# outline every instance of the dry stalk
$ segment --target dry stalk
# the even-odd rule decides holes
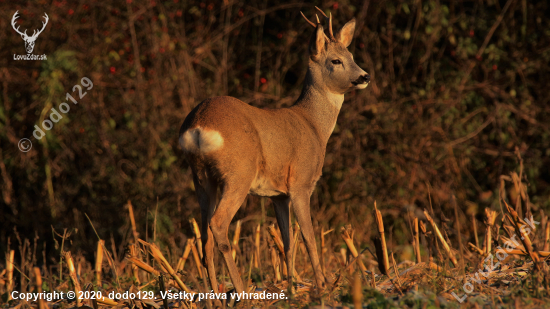
[[[158,277],[160,274],[160,272],[154,269],[154,268],[138,259],[137,258],[128,256],[126,258],[129,262],[146,272],[153,275]]]
[[[106,297],[104,297],[96,299],[97,303],[108,306],[117,306],[118,304],[119,303]]]
[[[275,245],[273,241],[269,241],[270,258],[274,273],[275,283],[283,281],[280,272],[280,263],[279,256],[277,252],[277,249],[275,249]]]
[[[456,267],[458,266],[458,262],[451,250],[451,249],[445,240],[439,229],[434,221],[428,213],[427,210],[424,210],[424,215],[425,213],[426,218],[430,223],[435,233],[439,239],[454,266]]]
[[[257,268],[259,268],[260,253],[260,238],[261,226],[259,223],[256,228],[255,235],[255,243],[254,241],[255,249],[255,255],[254,266]]]
[[[516,172],[512,172],[510,175],[512,178],[512,182],[514,183],[514,187],[516,190],[517,195],[516,198],[516,211],[521,217],[523,214],[523,212],[521,208],[521,182],[517,173]]]
[[[421,263],[420,241],[419,232],[419,219],[415,217],[413,221],[414,225],[414,240],[416,255],[416,264]]]
[[[529,255],[529,254],[522,250],[518,249],[507,250],[503,249],[497,249],[496,251],[497,255],[499,253],[506,254],[525,255]],[[538,251],[537,254],[543,257],[546,257],[550,256],[550,252],[548,251]]]
[[[344,248],[340,248],[340,255],[342,256],[343,264],[346,265],[347,265],[347,250]]]
[[[399,286],[400,288],[402,285],[402,284],[397,267],[394,257],[393,252],[391,254],[392,264],[395,276],[396,276]]]
[[[426,237],[427,237],[429,232],[428,232],[424,223],[422,220],[419,220],[419,225],[420,229],[425,236]]]
[[[204,279],[203,274],[201,267],[201,261],[199,257],[199,255],[197,251],[197,247],[196,246],[192,246],[191,249],[193,257],[198,273],[200,277]],[[198,247],[198,242],[196,242],[196,243]]]
[[[82,277],[81,276],[81,259],[78,259],[76,271],[78,278]]]
[[[538,254],[535,252],[533,252],[532,246],[530,241],[526,234],[522,230],[520,227],[520,220],[516,211],[509,206],[505,201],[503,201],[506,209],[511,216],[512,217],[512,221],[514,225],[516,233],[523,236],[520,239],[524,247],[534,263],[537,270],[540,271],[541,269],[539,264],[540,260]]]
[[[481,249],[475,245],[469,242],[468,244],[471,249],[480,255],[483,256],[485,252]]]
[[[151,244],[144,241],[140,239],[139,242],[145,246],[148,247],[150,252],[153,257],[161,266],[176,282],[180,288],[188,293],[192,291],[184,284],[168,262],[162,254],[161,252],[155,244]]]
[[[34,267],[33,269],[35,277],[35,282],[36,288],[38,293],[42,293],[42,279],[41,275],[40,270],[38,267]],[[38,300],[38,305],[39,309],[44,309],[48,308],[46,304],[44,299],[40,298]]]
[[[132,204],[130,200],[128,200],[127,205],[128,208],[131,225],[134,239],[134,241],[136,244],[138,243],[139,235],[137,231],[134,214],[133,208]]]
[[[274,224],[270,224],[272,225],[268,226],[268,231],[272,238],[280,253],[284,256],[284,250],[283,243],[280,237],[277,232],[276,228],[275,228]]]
[[[74,288],[76,295],[77,307],[81,307],[81,299],[78,297],[81,290],[80,284],[76,273],[72,256],[70,252],[68,251],[64,251],[63,254],[65,260],[69,269],[71,281],[73,282]]]
[[[370,268],[371,280],[371,284],[373,289],[376,289],[376,280],[374,271],[374,267],[372,265]]]
[[[486,230],[486,242],[485,246],[486,250],[485,252],[487,255],[491,253],[492,235],[492,228],[495,222],[497,216],[497,212],[492,210],[488,208],[485,208],[485,212],[486,216],[485,218]]]
[[[475,218],[475,214],[472,214],[472,222],[474,234],[475,240],[475,246],[479,248],[479,243],[477,231],[477,223]]]
[[[98,298],[97,301],[99,303],[103,305],[112,306],[117,306],[118,304],[119,303],[109,298],[105,297],[102,296],[102,298]]]
[[[520,171],[520,176],[515,172],[511,173],[512,180],[514,184],[516,191],[523,201],[525,201],[527,208],[529,208],[528,205],[529,200],[526,191],[526,186],[522,183],[520,178],[521,176],[522,171]],[[521,165],[521,170],[522,168],[522,160],[520,157]],[[526,216],[531,211],[528,211],[527,209]]]
[[[432,262],[428,262],[430,263],[427,263],[428,267],[431,269],[436,271],[440,273],[443,272],[443,269],[439,266],[436,264]]]
[[[178,260],[178,263],[175,271],[178,272],[181,270],[185,269],[184,268],[185,263],[191,251],[192,246],[194,246],[194,239],[192,238],[188,238],[186,244],[182,257]]]
[[[359,272],[356,272],[354,276],[353,287],[353,296],[354,308],[362,308],[363,294],[362,292],[361,275]]]
[[[7,275],[7,300],[11,300],[11,294],[13,287],[13,283],[14,255],[14,250],[10,250],[9,254],[6,259],[7,261],[6,265]]]
[[[139,255],[139,243],[129,244],[129,254],[133,257],[138,260],[140,260]],[[133,277],[134,277],[138,285],[141,284],[139,277],[139,273],[137,265],[133,264],[131,265],[132,271]]]
[[[483,245],[482,250],[485,254],[486,250],[486,236],[487,236],[485,233],[484,238],[482,243]]]
[[[99,239],[97,246],[96,260],[95,267],[96,278],[96,282],[100,287],[101,285],[102,264],[103,262],[103,254],[104,240]]]
[[[508,236],[508,237],[512,238],[515,232],[515,231],[514,227],[512,225],[508,225],[502,224],[504,230]],[[504,218],[505,218],[509,220],[513,223],[513,222],[507,213],[506,215],[505,213]]]
[[[282,261],[282,271],[284,276],[288,276],[286,261],[286,255],[285,255],[283,243],[273,223],[268,228],[268,233],[269,233],[279,252],[281,261]]]
[[[250,255],[250,265],[248,273],[248,279],[247,286],[250,286],[252,283],[251,278],[252,266],[254,263],[254,258],[255,254],[254,250],[251,250]]]
[[[360,258],[358,258],[359,255],[357,250],[353,243],[354,230],[353,229],[350,225],[345,225],[347,226],[341,228],[341,236],[351,253],[354,258],[356,258],[357,263],[363,274],[364,273],[365,273],[367,269]]]
[[[164,279],[164,277],[161,273],[160,276],[158,278],[159,287],[161,292],[166,290]],[[166,298],[164,297],[162,297],[162,301],[164,306],[164,308],[169,308],[168,306],[168,302]]]
[[[422,220],[419,220],[419,225],[420,229],[424,235],[426,239],[427,243],[428,251],[428,259],[430,263],[433,262],[433,255],[435,254],[434,250],[434,246],[431,237],[431,231],[427,231],[426,226]]]
[[[531,246],[532,246],[532,242],[527,231],[521,228],[523,226],[527,226],[527,223],[519,217],[516,212],[516,214],[515,215],[509,214],[506,215],[506,217],[511,224],[511,229],[509,228],[511,232],[517,232],[516,227],[520,228],[519,229],[519,235],[524,238],[523,240]],[[517,219],[517,223],[516,225],[516,221]]]
[[[545,234],[544,242],[543,251],[549,251],[550,247],[550,221],[547,221],[546,223],[545,230]]]
[[[389,265],[390,267],[388,256],[387,247],[384,232],[384,227],[381,212],[377,209],[376,202],[374,204],[374,210],[373,212],[376,219],[376,222],[378,230],[380,237],[383,254],[383,266],[387,274],[389,274]]]
[[[517,240],[515,241],[506,237],[502,235],[501,234],[500,238],[504,243],[513,244],[513,245],[515,248],[515,249],[523,251],[525,253],[527,252],[523,245],[522,245],[518,243],[517,244]]]
[[[195,235],[197,248],[198,248],[198,253],[201,259],[202,259],[202,243],[200,230],[196,221],[193,217],[189,221],[192,226],[193,231]]]
[[[233,236],[232,247],[232,257],[235,262],[236,260],[236,248],[238,247],[238,243],[240,235],[241,227],[241,222],[239,219],[236,224],[235,232]]]
[[[282,261],[282,270],[283,276],[288,276],[287,266],[286,261],[286,256],[284,252],[284,248],[282,240],[277,231],[277,230],[273,224],[272,224],[268,226],[268,233],[269,233],[279,252],[281,261]],[[297,280],[301,282],[301,278],[294,268],[293,273]],[[299,227],[296,228],[295,236],[299,234],[300,232]],[[294,252],[296,252],[298,246],[294,246]],[[297,237],[295,237],[295,242],[297,241]]]
[[[525,225],[525,226],[529,225],[522,219],[517,215],[514,217],[509,214],[505,214],[505,218],[508,220],[511,225],[510,225],[515,233],[515,219],[517,219],[520,226]]]

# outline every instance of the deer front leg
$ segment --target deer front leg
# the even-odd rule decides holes
[[[218,284],[217,282],[214,264],[214,239],[209,225],[215,208],[217,197],[217,185],[215,182],[208,179],[203,179],[202,184],[195,173],[193,179],[201,211],[201,237],[204,242],[203,249],[203,266],[207,268],[208,276],[212,289],[216,293],[218,293]]]
[[[296,218],[300,226],[313,268],[315,275],[318,289],[325,289],[325,278],[321,269],[314,234],[310,212],[310,195],[309,190],[304,193],[299,192],[295,195],[291,195],[291,200]]]
[[[290,295],[292,292],[292,284],[293,270],[294,270],[292,258],[294,244],[293,241],[293,231],[290,224],[290,199],[287,195],[283,197],[273,197],[272,199],[274,206],[276,217],[278,223],[282,238],[284,246],[284,252],[286,259],[288,279],[288,291]]]
[[[229,225],[248,193],[248,189],[243,187],[235,188],[230,188],[226,185],[223,191],[221,199],[210,223],[210,227],[218,246],[218,248],[222,254],[234,287],[238,293],[244,292],[244,286],[239,272],[231,254],[231,245],[228,238],[228,231]]]
[[[211,229],[208,227],[206,231],[201,235],[207,235],[207,239],[203,247],[203,256],[204,260],[203,265],[207,268],[209,281],[210,281],[211,287],[214,293],[219,293],[214,262],[214,238]]]

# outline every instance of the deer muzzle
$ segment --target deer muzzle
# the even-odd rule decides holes
[[[364,74],[360,76],[354,81],[352,81],[352,84],[358,89],[362,89],[367,87],[369,82],[370,82],[370,75],[368,74]]]

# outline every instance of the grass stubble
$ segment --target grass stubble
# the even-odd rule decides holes
[[[349,224],[342,224],[339,235],[322,227],[319,236],[321,244],[321,264],[329,283],[326,289],[319,291],[314,285],[312,269],[299,233],[299,226],[295,225],[295,268],[293,272],[293,293],[285,300],[249,300],[236,303],[231,300],[232,285],[220,258],[216,259],[220,293],[226,293],[227,300],[179,300],[160,298],[160,291],[196,293],[211,293],[206,270],[201,263],[202,245],[200,230],[194,218],[189,220],[193,236],[188,238],[180,256],[176,248],[161,247],[155,241],[139,239],[131,202],[127,203],[133,236],[126,246],[126,256],[120,260],[115,260],[98,234],[95,262],[85,260],[81,252],[73,253],[62,246],[59,264],[36,266],[36,258],[20,252],[26,258],[18,263],[13,249],[6,253],[4,267],[0,272],[0,291],[2,307],[11,309],[36,308],[68,308],[85,306],[93,308],[208,308],[232,306],[247,308],[303,307],[316,308],[400,308],[483,308],[538,308],[550,306],[549,270],[550,222],[542,210],[537,218],[543,224],[535,224],[525,184],[521,182],[521,176],[514,172],[509,176],[500,177],[502,182],[511,181],[519,193],[513,208],[504,198],[504,194],[499,194],[500,211],[485,208],[485,226],[483,248],[479,247],[475,216],[465,216],[467,224],[461,225],[456,198],[452,197],[456,226],[454,231],[442,231],[435,219],[432,208],[415,212],[420,215],[409,218],[410,238],[406,240],[414,250],[413,260],[396,261],[394,250],[389,253],[382,213],[375,204],[373,211],[377,233],[370,243],[359,244],[359,250],[354,243],[354,235],[369,227],[353,227]],[[237,221],[234,225],[232,241],[232,254],[247,284],[249,293],[279,293],[288,289],[288,276],[281,237],[276,225],[253,221],[250,235],[242,235],[243,222]],[[86,299],[29,300],[11,299],[11,291],[35,293],[57,291],[69,292],[102,291],[102,297],[94,300]],[[122,293],[152,292],[157,298],[113,299],[107,297],[111,292]],[[465,241],[461,226],[473,230],[475,244]],[[450,243],[449,233],[454,236],[454,248]],[[19,250],[29,250],[25,241]],[[466,296],[461,304],[453,294],[461,298]],[[65,275],[57,273],[54,268],[60,268]]]

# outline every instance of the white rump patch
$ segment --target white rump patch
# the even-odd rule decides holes
[[[191,129],[189,129],[182,134],[179,141],[181,148],[185,151],[198,154],[203,153],[208,153],[220,149],[223,145],[224,141],[221,135],[218,131],[198,127]]]

